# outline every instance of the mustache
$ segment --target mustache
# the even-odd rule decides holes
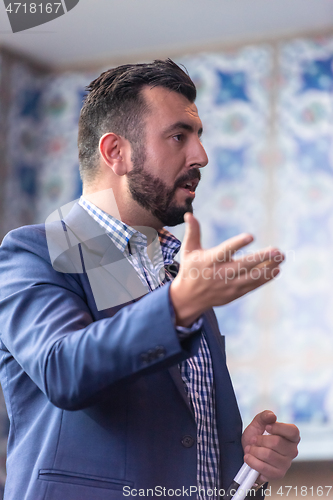
[[[175,184],[175,189],[185,184],[183,183],[189,182],[196,179],[199,181],[201,180],[201,174],[200,170],[196,168],[193,168],[190,170],[185,174],[178,178]]]

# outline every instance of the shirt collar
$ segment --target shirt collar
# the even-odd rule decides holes
[[[175,257],[179,251],[181,246],[181,243],[174,235],[164,228],[162,229],[158,231],[161,247],[165,265],[173,264],[172,263]]]
[[[103,211],[82,196],[80,197],[79,204],[98,224],[106,230],[106,232],[118,249],[119,249],[123,254],[128,244],[133,235],[142,234],[135,229]],[[175,256],[180,250],[181,243],[177,238],[164,228],[162,228],[158,233],[163,257],[165,265],[171,265]],[[146,240],[145,234],[141,236]]]

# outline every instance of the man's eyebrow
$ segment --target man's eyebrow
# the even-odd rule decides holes
[[[182,122],[180,121],[175,123],[165,130],[165,132],[166,134],[171,133],[174,131],[181,129],[185,130],[189,132],[194,132],[194,130],[193,126],[185,122]],[[203,132],[203,128],[201,126],[198,131],[198,135],[200,138]]]

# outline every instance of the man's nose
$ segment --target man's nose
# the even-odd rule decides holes
[[[195,150],[193,153],[190,164],[191,167],[196,166],[200,168],[204,167],[207,165],[208,161],[208,157],[204,148],[200,140],[196,141]]]

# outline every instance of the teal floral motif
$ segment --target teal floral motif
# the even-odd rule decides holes
[[[41,105],[42,92],[39,90],[29,88],[24,90],[22,98],[22,106],[20,111],[21,117],[31,117],[35,120],[40,119]]]
[[[333,175],[332,148],[332,140],[328,137],[323,136],[314,141],[305,141],[301,139],[297,139],[298,149],[298,159],[297,163],[302,171],[310,173],[312,171],[315,175],[315,171],[322,170],[331,175]]]
[[[57,95],[59,96],[54,96],[47,104],[47,106],[45,106],[45,111],[46,113],[51,115],[56,116],[60,115],[65,112],[66,108],[66,102],[61,95]]]
[[[217,168],[217,175],[219,179],[228,178],[239,178],[239,175],[241,175],[244,168],[245,161],[244,154],[246,149],[238,149],[216,148],[215,160]]]
[[[250,100],[247,94],[246,86],[247,80],[245,72],[231,72],[229,73],[225,72],[217,71],[218,79],[219,77],[220,84],[216,98],[216,105],[221,105],[226,103],[232,100],[239,100],[248,102]]]
[[[301,91],[304,92],[309,90],[314,89],[325,92],[329,92],[333,90],[333,57],[329,57],[329,58],[306,61],[302,64],[302,72],[301,76],[302,82],[302,87]]]

